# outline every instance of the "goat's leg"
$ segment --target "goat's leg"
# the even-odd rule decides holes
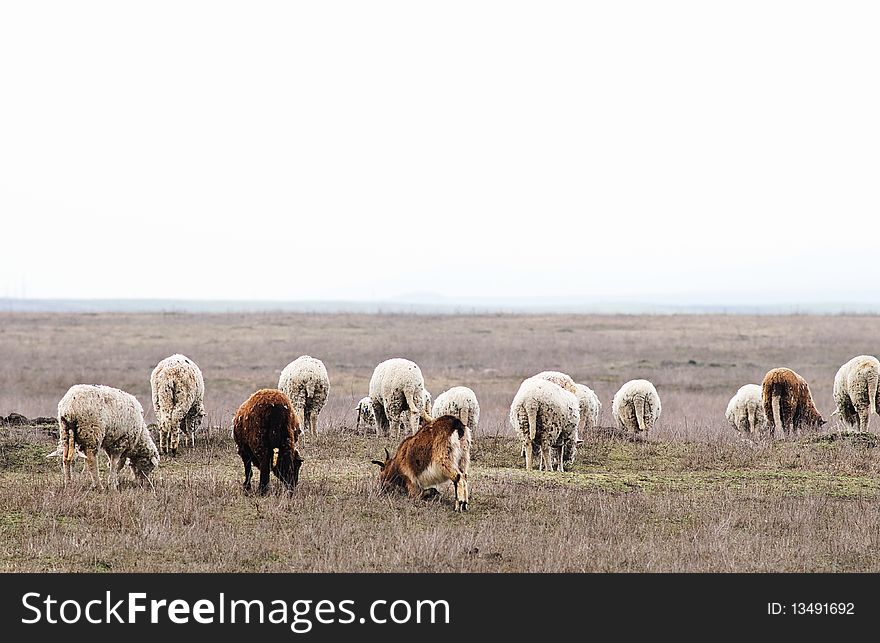
[[[245,478],[243,484],[243,488],[246,493],[251,492],[252,469],[252,454],[239,451],[239,453],[244,465]]]
[[[258,491],[260,495],[266,495],[268,491],[269,481],[271,469],[272,455],[273,457],[272,451],[267,448],[263,448],[266,452],[262,460],[259,464],[260,470],[260,475]]]

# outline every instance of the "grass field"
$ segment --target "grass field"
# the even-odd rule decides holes
[[[880,455],[876,440],[808,436],[767,444],[753,444],[727,428],[723,415],[728,398],[744,383],[758,382],[770,367],[788,365],[809,379],[819,409],[830,421],[832,376],[853,355],[879,352],[880,320],[874,317],[606,316],[466,316],[432,317],[268,314],[232,315],[12,315],[0,315],[0,415],[51,416],[66,388],[75,383],[104,383],[130,391],[149,407],[149,374],[156,361],[178,351],[198,361],[206,377],[207,432],[177,459],[163,460],[149,488],[136,487],[129,472],[119,493],[91,491],[86,474],[63,488],[57,461],[43,457],[55,447],[47,427],[0,427],[0,571],[880,571]],[[390,440],[353,435],[354,404],[365,393],[374,364],[393,355],[417,360],[432,394],[459,383],[474,388],[483,407],[471,468],[471,512],[454,514],[449,490],[430,503],[376,494],[372,460]],[[610,398],[621,383],[637,376],[653,380],[663,400],[663,415],[647,443],[587,435],[571,472],[525,472],[518,457],[518,444],[507,426],[507,408],[522,378],[544,369],[560,369],[596,389],[604,405],[601,424],[610,425]],[[304,463],[296,495],[244,496],[239,488],[243,472],[229,434],[233,410],[256,388],[275,385],[282,366],[304,352],[323,359],[333,385],[318,439],[303,443]]]

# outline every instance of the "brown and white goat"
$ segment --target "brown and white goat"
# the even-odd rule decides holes
[[[471,432],[457,417],[447,415],[428,421],[423,420],[418,431],[402,440],[393,458],[385,448],[386,461],[372,460],[380,469],[378,480],[384,490],[396,489],[405,490],[412,497],[428,498],[438,493],[436,487],[451,481],[455,491],[455,512],[468,510],[469,496],[467,479],[470,458]]]
[[[816,407],[806,380],[791,369],[785,368],[774,368],[765,375],[762,386],[762,399],[771,438],[777,429],[783,431],[784,435],[789,435],[804,428],[819,428],[826,422]]]
[[[249,492],[251,488],[252,466],[256,465],[260,472],[259,493],[264,496],[268,490],[270,471],[291,491],[296,487],[302,460],[296,448],[296,441],[301,433],[298,421],[289,398],[281,391],[274,389],[261,389],[254,393],[237,410],[233,423],[233,436],[244,465],[244,489]]]

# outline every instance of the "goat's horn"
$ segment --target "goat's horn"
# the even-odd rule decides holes
[[[390,459],[390,455],[389,451],[387,447],[385,447],[386,460],[389,459]]]

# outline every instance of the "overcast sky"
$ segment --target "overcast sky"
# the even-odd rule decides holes
[[[873,2],[655,2],[414,2],[3,2],[0,13],[0,297],[83,298],[384,299],[417,293],[457,297],[679,298],[717,303],[773,299],[860,300],[880,293],[876,267],[880,237],[880,4]]]

